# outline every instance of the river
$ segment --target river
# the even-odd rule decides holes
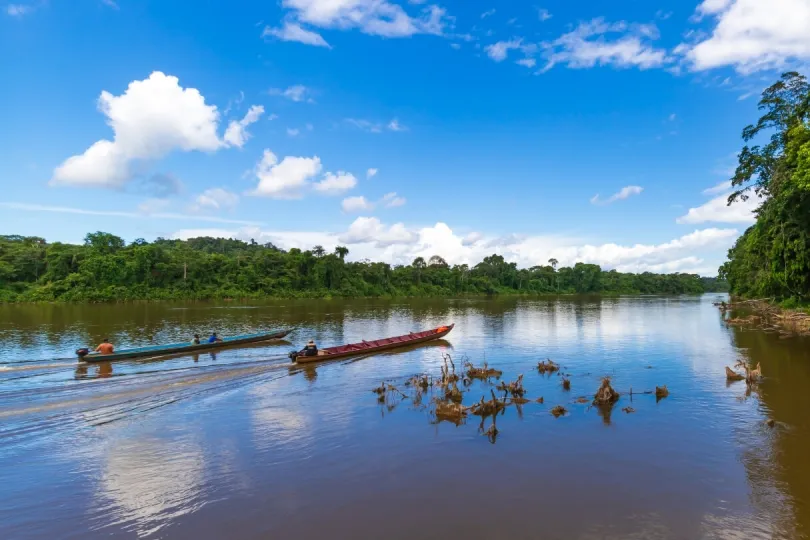
[[[492,539],[711,539],[804,538],[810,533],[810,364],[808,341],[725,325],[713,302],[719,295],[698,297],[528,298],[405,300],[313,300],[228,303],[0,306],[0,538],[169,538]],[[529,402],[496,418],[499,434],[494,443],[480,432],[476,416],[459,426],[435,422],[428,411],[406,400],[395,407],[380,405],[371,390],[384,380],[397,382],[417,373],[439,374],[444,353],[501,369],[507,382],[522,374]],[[285,342],[156,361],[128,361],[77,367],[71,351],[109,337],[118,348],[181,341],[215,330],[224,336],[278,328],[295,328]],[[325,346],[403,334],[449,323],[457,325],[444,341],[392,353],[298,370],[285,355],[311,338]],[[723,367],[741,360],[762,366],[764,380],[749,391],[744,382],[726,383]],[[609,415],[576,398],[591,397],[606,374],[622,396]],[[572,387],[565,391],[559,376],[539,375],[534,366],[547,357],[564,366]],[[473,383],[463,399],[468,404],[490,394],[485,383]],[[666,384],[671,394],[662,400],[642,392]],[[564,405],[569,413],[557,419],[549,413],[554,405]]]

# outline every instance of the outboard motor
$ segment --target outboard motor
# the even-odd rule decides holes
[[[80,348],[75,351],[75,352],[80,359],[83,358],[88,355],[90,351],[89,350],[88,348]]]
[[[296,363],[296,360],[299,353],[297,352],[299,351],[291,351],[288,355],[292,363]]]

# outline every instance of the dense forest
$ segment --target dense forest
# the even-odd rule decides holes
[[[728,260],[720,269],[720,275],[728,281],[732,294],[752,298],[771,298],[792,305],[806,302],[810,293],[810,87],[805,77],[795,72],[782,74],[781,79],[763,92],[758,108],[764,113],[757,123],[744,128],[742,136],[746,144],[739,155],[739,163],[731,183],[737,189],[729,198],[729,204],[745,199],[753,194],[763,197],[764,201],[758,209],[756,222],[737,241],[728,254]],[[756,139],[763,139],[764,145],[748,146]]]
[[[443,296],[477,294],[558,294],[580,293],[698,294],[703,292],[724,290],[724,282],[688,274],[630,274],[602,270],[598,265],[578,263],[571,267],[558,267],[557,261],[551,258],[548,265],[522,269],[498,255],[489,256],[475,266],[460,265],[450,266],[439,256],[415,259],[410,265],[393,266],[378,262],[346,262],[349,249],[339,246],[330,254],[318,245],[307,251],[296,249],[285,251],[273,245],[210,237],[181,240],[158,239],[152,243],[138,239],[127,246],[121,238],[108,233],[88,233],[83,245],[49,243],[38,237],[0,236],[0,302],[53,301],[118,301],[150,299],[207,299],[269,297]]]

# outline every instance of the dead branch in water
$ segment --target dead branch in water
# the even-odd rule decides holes
[[[496,415],[506,408],[506,396],[502,401],[497,399],[494,393],[494,391],[490,390],[492,398],[491,400],[485,401],[482,395],[480,402],[474,404],[469,408],[473,415],[485,417]]]
[[[558,371],[561,367],[548,358],[547,361],[538,362],[537,369],[540,374],[551,373]]]
[[[737,373],[735,372],[727,366],[725,367],[726,379],[729,381],[737,381],[745,379],[745,376]]]
[[[522,383],[523,379],[523,375],[521,373],[516,380],[509,383],[502,382],[498,387],[499,390],[503,391],[512,395],[512,397],[520,398],[524,396],[525,390]]]
[[[564,390],[570,390],[571,386],[571,382],[569,378],[567,376],[563,376],[562,382],[562,386]]]
[[[669,392],[666,385],[664,385],[661,387],[656,386],[655,391],[655,395],[657,400],[659,400],[665,398],[669,396]]]
[[[594,396],[593,404],[602,406],[614,404],[619,398],[619,394],[612,387],[610,383],[610,377],[604,377],[602,380],[601,385]]]
[[[622,408],[622,411],[628,414],[636,412],[634,408],[627,406],[629,407],[626,407]]]
[[[434,415],[437,422],[446,421],[458,425],[463,423],[467,416],[467,410],[459,403],[440,401],[436,401],[435,406]]]
[[[465,364],[466,371],[466,375],[470,380],[475,379],[487,381],[491,378],[499,379],[502,375],[502,371],[491,368],[490,369],[485,361],[483,367],[479,368],[469,362]]]
[[[556,417],[557,418],[564,415],[568,412],[566,408],[561,405],[558,405],[551,409],[550,413]]]

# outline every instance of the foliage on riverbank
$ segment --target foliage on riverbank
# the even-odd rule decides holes
[[[737,190],[728,198],[731,203],[757,194],[765,199],[758,209],[756,223],[744,233],[729,252],[728,261],[720,269],[720,275],[728,280],[732,295],[748,298],[768,298],[784,302],[783,307],[794,307],[807,303],[810,292],[810,86],[804,76],[792,72],[783,74],[779,81],[764,91],[759,106],[765,113],[756,124],[743,129],[743,138],[747,144],[756,138],[767,136],[764,146],[746,144],[739,155],[739,163],[731,183]]]
[[[462,265],[449,266],[441,257],[418,258],[409,265],[392,266],[378,262],[347,262],[348,249],[339,245],[333,253],[326,253],[319,245],[308,251],[296,249],[285,251],[270,244],[249,243],[231,239],[197,238],[186,241],[159,239],[151,243],[139,239],[128,245],[120,238],[108,233],[88,233],[83,245],[49,243],[38,237],[0,236],[0,302],[71,301],[103,302],[108,301],[285,297],[306,297],[455,296],[491,294],[697,294],[724,289],[721,281],[688,274],[630,274],[602,270],[598,265],[578,263],[572,267],[559,267],[553,258],[549,265],[522,269],[498,255],[492,255],[473,267]]]

